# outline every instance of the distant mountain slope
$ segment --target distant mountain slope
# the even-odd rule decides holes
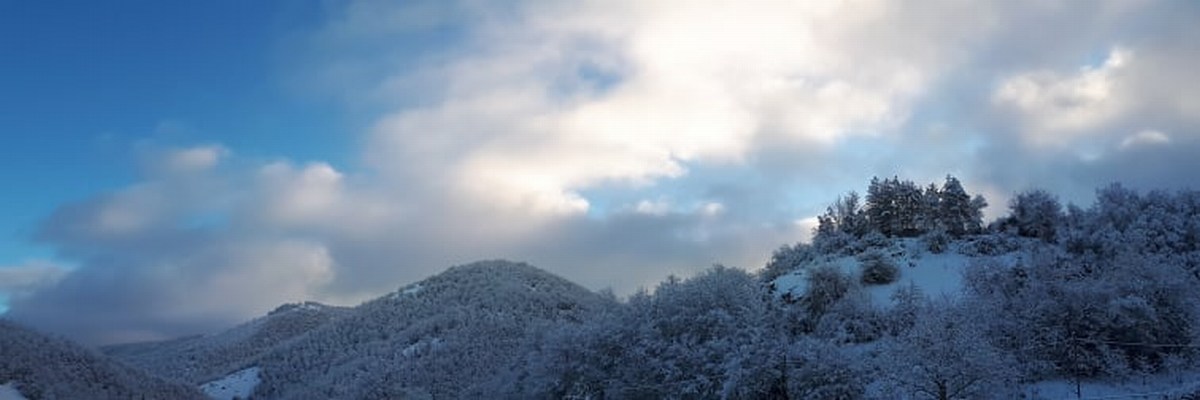
[[[349,308],[329,306],[313,302],[304,302],[284,305],[264,316],[215,335],[200,335],[165,341],[116,345],[103,348],[103,352],[117,359],[145,369],[161,376],[197,385],[221,377],[229,372],[253,364],[259,356],[281,343],[304,334],[333,320],[348,314]]]
[[[515,360],[517,353],[531,331],[550,324],[584,320],[593,312],[616,303],[573,283],[529,265],[502,261],[485,261],[452,268],[443,273],[357,307],[351,314],[283,346],[264,357],[261,363],[263,382],[254,396],[265,398],[400,398],[415,397],[454,398],[471,397],[472,390],[498,374]]]
[[[484,261],[456,267],[353,308],[330,307],[314,303],[284,305],[268,315],[215,335],[188,337],[169,341],[111,346],[104,349],[107,354],[160,375],[193,384],[223,383],[250,369],[261,379],[254,392],[255,398],[402,398],[429,395],[439,398],[461,398],[511,365],[532,330],[567,322],[582,322],[596,311],[617,305],[615,301],[527,264],[502,261]]]
[[[0,318],[0,383],[10,384],[26,398],[35,399],[203,399],[203,395],[195,389],[179,384],[171,383],[152,377],[141,371],[111,360],[66,340],[43,335]]]

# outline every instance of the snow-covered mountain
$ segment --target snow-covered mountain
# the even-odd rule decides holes
[[[1117,186],[1099,190],[1093,207],[1062,206],[1044,191],[1021,193],[1009,204],[1010,214],[986,226],[979,211],[984,199],[968,195],[955,180],[923,190],[904,180],[874,181],[863,205],[853,193],[837,201],[821,219],[814,241],[780,247],[764,268],[754,271],[716,266],[691,278],[674,278],[624,299],[593,292],[527,264],[489,260],[456,267],[352,308],[306,303],[284,305],[265,316],[218,334],[106,348],[108,354],[166,379],[193,384],[213,398],[305,399],[462,398],[642,398],[969,399],[1155,398],[1185,400],[1200,398],[1200,192],[1142,194]],[[30,396],[48,378],[26,379],[36,359],[62,363],[61,351],[27,339],[0,348],[18,357],[0,361],[0,385]],[[88,377],[68,390],[72,394],[96,381]],[[91,353],[92,363],[117,365]],[[2,336],[24,338],[24,330]]]
[[[151,376],[143,371],[112,360],[66,340],[45,335],[4,320],[0,320],[0,397],[7,396],[34,399],[198,399],[205,398],[200,392],[189,386],[171,382]]]
[[[162,376],[203,385],[205,392],[216,395],[244,390],[250,381],[255,398],[389,398],[419,396],[455,398],[480,396],[480,384],[490,383],[506,366],[512,364],[533,330],[557,324],[576,323],[590,318],[593,313],[616,306],[615,301],[529,265],[504,261],[485,261],[451,268],[443,273],[352,308],[329,307],[313,303],[285,305],[266,316],[218,334],[161,342],[115,346],[105,349],[112,356],[143,367]]]
[[[378,398],[417,397],[452,398],[477,397],[481,385],[494,377],[518,355],[517,351],[533,330],[549,325],[584,321],[593,313],[613,305],[611,301],[582,287],[529,265],[502,261],[485,261],[457,267],[386,296],[370,301],[355,308],[351,314],[272,351],[261,360],[263,382],[256,394],[265,398]]]
[[[173,379],[194,384],[199,384],[219,378],[228,373],[254,364],[261,355],[280,344],[309,332],[349,313],[351,309],[324,305],[313,302],[284,304],[266,315],[217,334],[191,336],[173,340],[116,345],[103,348],[103,352],[117,359]]]

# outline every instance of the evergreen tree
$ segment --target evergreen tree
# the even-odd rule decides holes
[[[924,205],[923,193],[920,188],[911,181],[901,181],[894,177],[892,183],[896,216],[892,230],[893,235],[897,236],[908,237],[916,236],[922,233],[921,223],[923,219],[922,212]]]
[[[939,212],[938,217],[947,233],[953,236],[961,236],[978,230],[981,223],[981,217],[974,207],[970,196],[966,192],[957,178],[948,174],[939,195]]]
[[[873,177],[869,185],[866,200],[866,211],[870,229],[888,235],[893,224],[894,214],[893,197],[887,180],[881,181],[876,177]]]
[[[922,193],[922,197],[920,213],[920,224],[922,231],[929,232],[942,228],[941,222],[938,217],[940,208],[940,190],[935,183],[930,183]]]

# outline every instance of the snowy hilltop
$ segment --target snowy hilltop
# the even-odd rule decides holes
[[[458,266],[355,307],[334,307],[313,303],[291,304],[224,332],[160,342],[112,346],[89,356],[114,365],[133,365],[170,382],[191,384],[213,398],[362,398],[487,398],[990,399],[1199,398],[1200,390],[1200,192],[1138,192],[1116,185],[1100,189],[1090,207],[1064,206],[1049,192],[1035,190],[1014,195],[1003,218],[983,221],[984,197],[970,194],[951,176],[943,183],[922,186],[896,178],[871,181],[864,197],[852,192],[836,200],[821,217],[812,242],[781,246],[767,265],[753,272],[718,265],[690,278],[672,278],[626,298],[594,292],[529,265],[505,261],[487,261]],[[55,363],[39,346],[19,342],[0,348],[0,353],[21,347],[24,359],[0,358],[0,388],[29,395],[52,390],[43,379],[30,378],[28,362]],[[29,333],[12,327],[0,339],[9,341]],[[171,386],[128,386],[134,390],[167,391]]]

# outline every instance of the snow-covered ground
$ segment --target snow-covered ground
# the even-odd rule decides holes
[[[251,367],[233,373],[223,378],[206,383],[200,386],[201,391],[213,399],[224,400],[231,400],[235,398],[248,398],[261,381],[259,367]]]
[[[931,298],[942,296],[958,297],[962,294],[965,269],[972,263],[984,262],[992,265],[1012,267],[1028,255],[1024,252],[1013,252],[996,256],[971,256],[961,250],[963,243],[953,243],[944,253],[930,253],[918,239],[899,239],[882,251],[900,270],[899,278],[891,284],[862,287],[874,304],[881,307],[891,307],[891,295],[902,285],[914,285]],[[1034,400],[1086,399],[1179,399],[1200,391],[1200,369],[1183,372],[1173,372],[1117,381],[1084,381],[1077,388],[1074,382],[1059,379],[1032,383],[1022,390],[1023,398]],[[862,262],[855,256],[839,256],[811,262],[777,278],[774,283],[779,293],[800,297],[807,291],[807,272],[816,267],[831,266],[856,279],[860,276]]]
[[[8,383],[0,386],[0,400],[26,400],[26,398],[16,389],[12,383]]]
[[[1011,253],[994,257],[979,257],[962,254],[959,250],[959,243],[954,243],[944,253],[930,253],[919,239],[901,239],[896,241],[896,245],[884,250],[884,255],[893,261],[900,271],[898,279],[891,284],[866,286],[864,289],[870,297],[873,303],[879,306],[887,306],[891,304],[891,295],[902,285],[913,284],[931,298],[946,296],[957,297],[963,289],[963,272],[970,263],[984,260],[1002,265],[1012,266],[1016,261],[1019,253]],[[861,261],[855,256],[843,256],[814,262],[806,268],[801,268],[779,277],[774,282],[779,293],[800,297],[807,288],[807,272],[812,268],[823,266],[832,266],[857,279],[860,275]]]
[[[1081,399],[1085,400],[1118,399],[1177,399],[1200,391],[1200,371],[1189,371],[1158,374],[1140,378],[1131,378],[1124,382],[1101,381],[1081,382],[1077,395],[1075,383],[1064,380],[1052,380],[1035,383],[1024,391],[1028,399]]]
[[[414,283],[407,286],[388,295],[388,299],[393,300],[397,300],[401,298],[409,296],[413,296],[420,292],[423,288],[420,283]]]

